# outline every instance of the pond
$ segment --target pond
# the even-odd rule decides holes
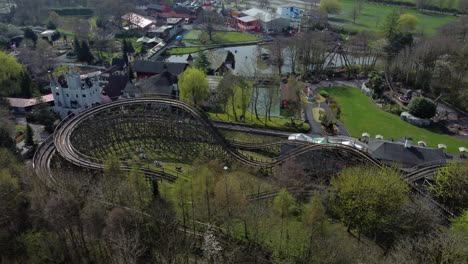
[[[210,53],[220,53],[224,52],[229,51],[234,54],[235,60],[235,66],[234,73],[240,75],[251,76],[258,72],[269,75],[277,72],[277,67],[274,65],[268,65],[268,61],[261,58],[261,54],[268,54],[269,50],[265,46],[255,45],[249,45],[247,46],[242,46],[219,48],[214,49],[205,51],[208,55],[208,57]],[[167,58],[166,61],[171,62],[186,62],[188,57],[188,53],[183,55],[172,55]],[[290,72],[290,65],[286,63],[282,68],[282,72]],[[196,52],[196,53],[191,55],[196,58],[200,52]]]
[[[235,60],[235,66],[234,73],[246,76],[251,76],[259,73],[269,75],[276,74],[278,70],[277,66],[270,63],[263,55],[270,53],[266,45],[261,46],[259,45],[249,45],[247,46],[242,46],[218,48],[205,51],[208,55],[211,53],[220,53],[228,51],[234,54]],[[338,54],[334,56],[328,56],[326,62],[331,67],[333,66],[340,67],[344,65],[344,61]],[[282,67],[282,73],[286,73],[291,72],[291,62],[285,51],[283,51],[284,64]],[[182,55],[172,55],[165,59],[170,62],[187,62],[188,54]],[[346,55],[351,64],[362,62],[364,58],[357,56]],[[200,52],[195,53],[191,55],[196,58]],[[299,62],[296,62],[296,71],[299,66]]]

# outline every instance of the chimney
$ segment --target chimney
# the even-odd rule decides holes
[[[408,149],[411,148],[412,144],[412,138],[405,138],[405,143],[404,147]]]

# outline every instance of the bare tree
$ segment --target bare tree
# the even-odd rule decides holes
[[[197,22],[199,26],[208,36],[210,41],[214,41],[213,36],[216,30],[219,29],[220,25],[224,24],[224,22],[222,16],[216,12],[212,11],[208,11],[204,10],[200,15],[196,22]]]
[[[286,40],[282,38],[276,38],[274,41],[269,44],[269,48],[271,52],[270,59],[272,63],[276,66],[278,70],[278,74],[281,75],[282,73],[282,68],[284,64],[284,50],[286,46]]]
[[[258,3],[258,4],[260,8],[261,9],[262,9],[266,10],[270,8],[271,4],[270,0],[259,0]]]
[[[139,229],[139,221],[134,214],[133,216],[130,212],[120,208],[114,208],[108,215],[106,221],[106,227],[104,231],[105,235],[111,246],[115,254],[113,258],[116,263],[137,263],[137,258],[145,252],[146,248],[142,243],[142,235]]]

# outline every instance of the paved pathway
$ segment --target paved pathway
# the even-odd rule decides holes
[[[327,103],[311,103],[307,105],[306,114],[308,120],[311,128],[311,131],[307,134],[322,135],[326,135],[321,128],[321,124],[314,119],[312,109],[318,107],[322,108],[326,111],[328,116],[332,115],[331,114],[331,110]],[[317,84],[312,84],[305,82],[306,86],[312,87],[312,91],[320,88],[324,88],[336,86],[341,86],[360,87],[363,81],[359,80],[352,80],[348,81],[322,81]],[[347,131],[345,127],[338,119],[336,124],[341,135],[344,136],[350,136],[349,132]]]

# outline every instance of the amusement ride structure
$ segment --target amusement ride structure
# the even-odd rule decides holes
[[[33,166],[39,178],[48,186],[57,190],[61,190],[61,184],[55,175],[54,168],[63,163],[82,169],[99,171],[104,169],[104,161],[113,155],[120,158],[122,169],[129,172],[134,161],[128,159],[128,153],[136,150],[141,152],[139,157],[148,163],[147,154],[155,158],[153,166],[140,167],[148,179],[155,181],[164,180],[173,182],[181,175],[181,167],[172,172],[169,168],[162,168],[158,159],[163,159],[168,156],[181,162],[201,158],[222,160],[227,163],[236,162],[246,166],[256,167],[266,171],[291,159],[301,159],[306,169],[332,175],[349,166],[364,164],[381,168],[385,166],[365,151],[346,145],[338,143],[315,144],[292,140],[267,143],[244,143],[228,141],[209,119],[205,112],[178,100],[161,97],[143,97],[116,101],[87,109],[81,113],[67,117],[57,127],[53,135],[40,145],[33,158]],[[431,200],[436,205],[439,213],[450,216],[450,212],[434,201],[420,189],[421,183],[431,178],[435,170],[444,163],[437,163],[406,170],[405,178],[412,187],[415,192]],[[266,199],[274,196],[277,192],[272,192],[253,195],[249,199]],[[291,190],[292,193],[312,193],[303,189]]]

